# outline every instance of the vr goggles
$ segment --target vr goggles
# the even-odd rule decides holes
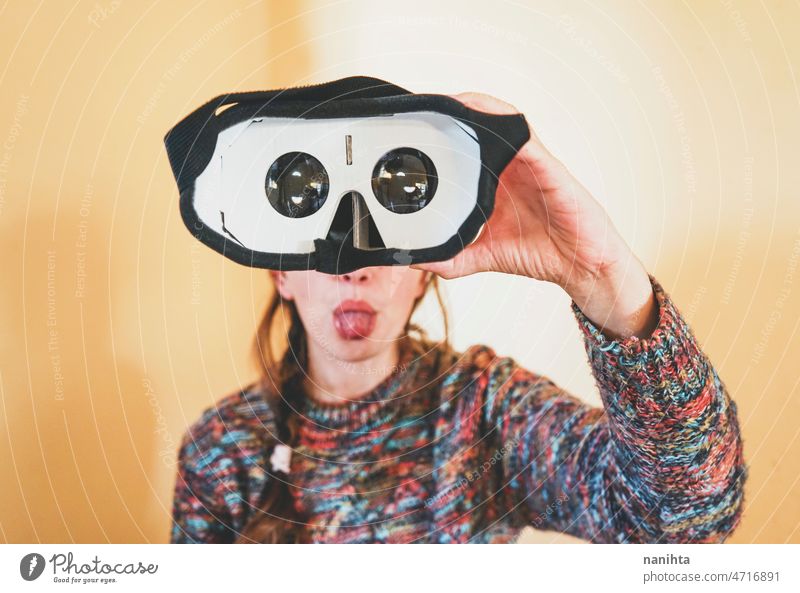
[[[277,90],[234,93],[214,98],[179,121],[163,138],[179,191],[181,216],[187,228],[198,240],[237,263],[251,267],[284,270],[315,270],[330,274],[343,274],[368,266],[404,265],[450,259],[475,239],[493,211],[498,176],[530,136],[523,114],[495,115],[473,110],[447,95],[415,94],[385,81],[367,77],[350,77],[323,84]]]

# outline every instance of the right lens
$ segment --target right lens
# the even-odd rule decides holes
[[[419,211],[429,203],[435,193],[437,185],[437,174],[433,162],[424,152],[413,148],[403,147],[389,151],[380,158],[373,170],[372,183],[373,193],[384,207],[396,213],[411,213]]]
[[[277,158],[268,169],[265,182],[265,189],[268,200],[275,210],[286,217],[295,218],[302,218],[315,213],[321,208],[327,198],[329,186],[329,180],[327,172],[319,160],[309,154],[301,152],[288,152]]]

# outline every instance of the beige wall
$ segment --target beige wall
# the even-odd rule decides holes
[[[248,356],[252,333],[268,295],[267,275],[231,263],[193,240],[180,221],[175,188],[161,140],[166,130],[187,112],[218,93],[324,81],[352,74],[371,74],[421,92],[487,91],[509,101],[524,111],[545,142],[604,203],[631,246],[677,301],[740,407],[750,472],[746,516],[734,542],[800,542],[798,346],[800,227],[800,116],[798,11],[791,3],[712,2],[636,4],[572,2],[343,2],[327,8],[320,2],[98,2],[6,3],[0,17],[0,215],[3,285],[0,295],[0,413],[7,438],[0,439],[0,542],[164,542],[167,538],[176,446],[183,430],[202,409],[255,375]],[[565,295],[552,286],[517,277],[483,274],[447,283],[457,347],[482,341],[553,378],[594,405],[600,403]],[[429,306],[419,319],[438,328]],[[552,541],[553,535],[538,532],[525,541]]]

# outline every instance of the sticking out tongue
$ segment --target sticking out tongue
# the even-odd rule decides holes
[[[344,339],[360,339],[369,336],[374,328],[376,315],[372,313],[360,311],[334,312],[333,321],[334,325],[340,336]]]

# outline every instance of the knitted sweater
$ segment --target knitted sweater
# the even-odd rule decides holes
[[[453,355],[444,377],[434,376],[432,356],[413,357],[403,350],[398,368],[361,401],[327,405],[306,397],[299,432],[292,454],[289,477],[296,506],[306,521],[313,542],[512,542],[525,526],[559,531],[597,543],[636,543],[723,542],[739,524],[748,469],[744,461],[736,407],[689,327],[661,285],[650,275],[659,308],[657,328],[645,339],[610,340],[571,302],[604,407],[590,407],[549,380],[480,343]],[[205,410],[184,434],[178,454],[179,470],[174,492],[172,543],[231,542],[259,506],[266,482],[272,478],[269,459],[276,434],[272,410],[254,383],[227,396]]]

